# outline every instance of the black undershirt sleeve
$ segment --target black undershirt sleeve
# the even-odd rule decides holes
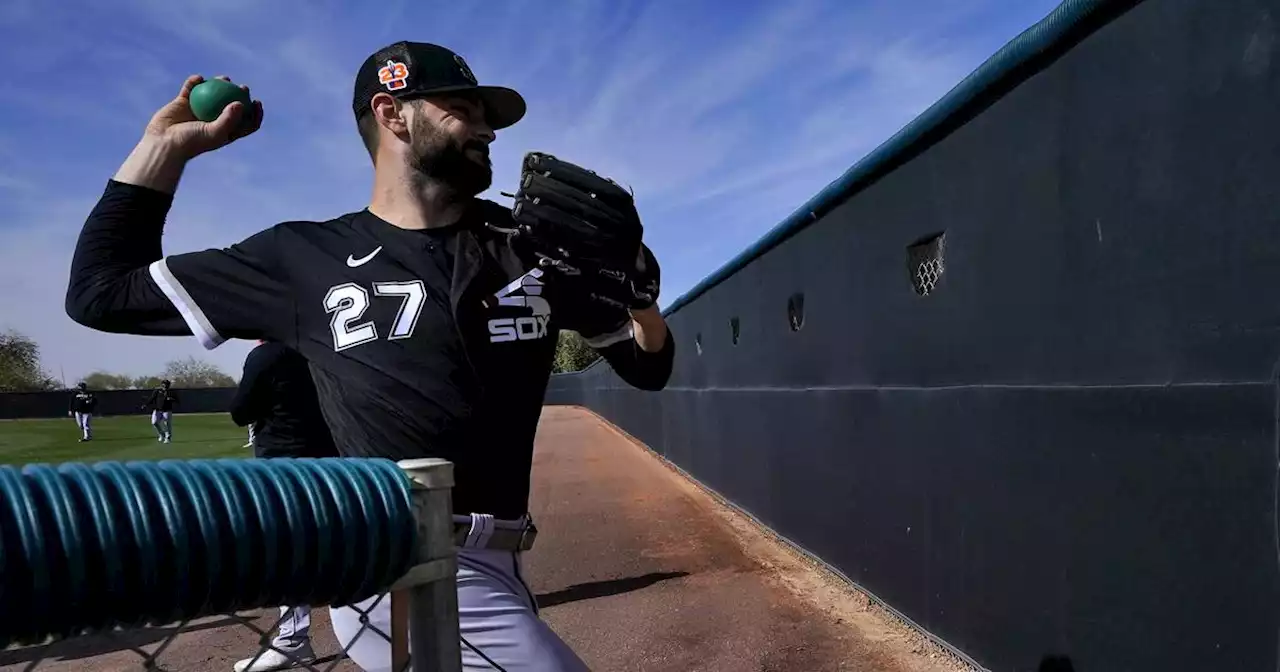
[[[555,304],[562,327],[576,332],[607,361],[616,374],[624,381],[636,388],[649,391],[660,391],[666,386],[673,369],[675,346],[669,327],[663,348],[656,352],[648,352],[640,348],[634,337],[631,317],[627,311],[570,295],[561,297]]]
[[[152,190],[111,180],[87,219],[78,239],[73,257],[65,304],[66,314],[78,323],[99,331],[145,335],[188,335],[192,333],[178,311],[151,279],[148,266],[162,258],[161,241],[164,221],[172,202],[172,196]]]
[[[99,331],[145,335],[195,335],[206,348],[213,349],[229,338],[274,340],[289,343],[296,339],[295,307],[286,274],[284,259],[277,243],[279,227],[271,227],[229,247],[163,256],[161,242],[165,218],[172,204],[172,195],[111,180],[83,226],[73,258],[66,299],[66,312],[76,322]]]
[[[641,349],[633,337],[596,349],[622,379],[636,388],[649,391],[658,391],[665,388],[673,368],[675,345],[669,329],[663,346],[659,351],[651,353]]]

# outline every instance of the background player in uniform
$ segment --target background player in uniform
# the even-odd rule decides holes
[[[375,165],[370,205],[325,222],[283,222],[226,248],[162,256],[163,225],[187,161],[259,130],[262,104],[230,104],[214,122],[197,122],[190,109],[189,92],[202,78],[189,77],[176,97],[158,111],[86,220],[73,258],[65,308],[72,320],[100,331],[149,335],[194,335],[209,349],[231,338],[272,340],[298,350],[309,362],[325,418],[343,455],[400,459],[438,457],[453,462],[458,597],[464,666],[470,670],[584,670],[584,663],[539,617],[532,593],[520,574],[521,554],[531,549],[536,535],[528,509],[533,445],[560,328],[580,333],[622,379],[638,389],[660,390],[670,377],[675,345],[656,303],[660,268],[644,244],[612,274],[622,280],[599,285],[602,275],[569,275],[522,248],[511,208],[476,197],[493,183],[487,148],[499,130],[517,122],[525,113],[525,100],[511,89],[480,85],[462,57],[438,45],[398,42],[373,53],[356,72],[353,101],[355,123]],[[334,608],[331,613],[335,634],[357,664],[368,671],[390,668],[388,640],[361,625],[356,609]],[[389,632],[390,604],[380,596],[358,605],[381,632]]]
[[[74,417],[81,434],[80,442],[86,442],[92,440],[92,418],[96,408],[97,400],[93,392],[89,391],[85,382],[80,382],[72,397],[68,416]]]
[[[179,401],[176,392],[171,389],[171,380],[164,379],[159,387],[153,389],[147,400],[142,406],[142,410],[151,410],[151,424],[157,433],[159,442],[170,443],[172,438],[172,412],[174,407]]]
[[[247,356],[236,394],[230,406],[231,419],[239,426],[257,427],[254,436],[255,456],[260,458],[339,457],[321,412],[317,395],[306,360],[298,352],[278,343],[261,342]],[[235,672],[261,672],[285,669],[316,658],[310,642],[310,606],[281,607],[279,628],[270,648],[257,657],[243,659],[235,664]]]

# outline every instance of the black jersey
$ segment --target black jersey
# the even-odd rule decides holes
[[[153,389],[143,405],[144,410],[148,410],[166,412],[171,412],[179,401],[177,393],[170,387],[159,386]]]
[[[76,390],[71,399],[70,410],[73,412],[93,414],[97,405],[97,399],[92,391],[84,390]]]
[[[163,257],[160,248],[161,231],[173,197],[153,190],[112,181],[83,228],[73,261],[66,310],[77,322],[102,331],[142,334],[193,334],[209,349],[230,338],[271,340],[297,350],[309,362],[325,418],[342,455],[395,458],[441,457],[455,463],[454,511],[516,517],[527,511],[533,442],[560,328],[578,331],[629,384],[652,391],[664,387],[671,371],[674,343],[669,336],[661,352],[644,353],[634,341],[629,313],[594,302],[571,291],[559,276],[511,248],[506,237],[485,225],[511,226],[507,209],[477,198],[457,225],[426,231],[403,230],[364,210],[323,222],[284,222],[229,247]]]
[[[253,443],[256,456],[264,458],[285,457],[332,457],[339,456],[323,416],[308,364],[301,354],[279,343],[264,343],[254,348],[246,358],[241,379],[229,410],[233,421],[240,426],[254,425]]]

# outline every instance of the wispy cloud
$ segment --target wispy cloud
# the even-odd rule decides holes
[[[109,6],[81,0],[37,7],[31,0],[12,0],[0,8],[0,54],[7,76],[0,88],[0,293],[0,327],[18,327],[41,341],[47,366],[74,378],[98,367],[137,374],[158,370],[168,358],[195,354],[237,372],[249,345],[233,343],[207,354],[191,339],[112,336],[83,329],[66,318],[61,306],[69,260],[82,219],[156,107],[172,96],[187,73],[226,74],[249,85],[267,107],[267,125],[254,137],[191,164],[166,229],[165,248],[170,253],[227,245],[283,219],[325,218],[364,207],[370,181],[369,162],[355,133],[349,99],[354,71],[367,52],[399,38],[440,42],[462,53],[482,80],[515,87],[530,101],[527,119],[501,134],[493,149],[495,192],[513,189],[521,154],[536,149],[560,154],[633,186],[645,216],[648,239],[662,260],[666,303],[737,253],[951,88],[1003,43],[1054,7],[1055,0],[804,0],[790,4],[755,0],[676,3],[506,0],[484,4],[385,2],[363,8],[334,0],[192,0],[122,0]]]
[[[6,174],[0,173],[0,190],[14,191],[26,193],[30,194],[35,192],[39,189],[39,185],[34,181],[25,177],[13,174]]]

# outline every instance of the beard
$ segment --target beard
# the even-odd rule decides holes
[[[410,167],[421,180],[434,182],[450,187],[459,197],[466,198],[474,197],[489,188],[492,182],[492,169],[487,145],[477,140],[459,141],[420,115],[415,118],[411,133],[411,144]],[[468,155],[468,150],[476,150],[483,158],[477,159]]]

